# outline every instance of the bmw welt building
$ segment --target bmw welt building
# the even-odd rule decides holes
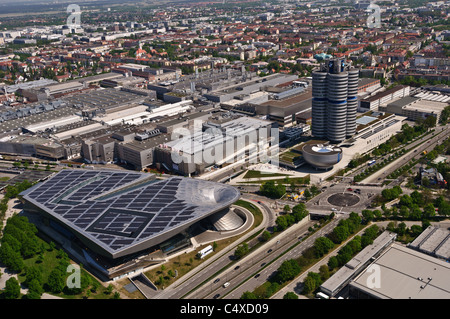
[[[79,254],[84,255],[85,260],[110,278],[116,276],[109,269],[128,262],[137,256],[142,256],[144,251],[162,250],[162,245],[171,241],[194,224],[208,217],[213,218],[216,213],[223,217],[225,211],[240,197],[240,192],[234,187],[213,182],[181,177],[170,177],[166,179],[158,179],[153,174],[116,170],[95,170],[65,169],[44,182],[35,185],[21,194],[25,202],[24,209],[25,213],[40,220],[42,229],[57,233],[73,246],[77,245]]]

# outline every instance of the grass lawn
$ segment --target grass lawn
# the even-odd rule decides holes
[[[285,162],[293,162],[298,159],[301,158],[302,155],[294,151],[288,151],[281,153],[279,157],[279,160]]]
[[[57,248],[51,250],[50,245],[42,239],[38,237],[39,243],[40,246],[44,247],[43,259],[40,261],[38,255],[34,256],[30,258],[24,259],[24,263],[26,267],[38,266],[42,272],[42,282],[46,283],[51,272],[57,267],[59,263],[59,259],[57,258],[58,252]],[[90,299],[108,299],[112,297],[112,294],[109,295],[105,294],[106,288],[95,278],[91,275],[87,273],[83,268],[81,271],[89,276],[91,284],[95,281],[97,282],[97,288],[96,292],[91,292]],[[86,289],[84,293],[73,295],[62,292],[58,294],[53,294],[53,295],[69,299],[82,299],[87,291],[87,290],[92,288],[92,284]],[[18,276],[19,282],[21,283],[25,281],[26,277],[26,272],[22,271]],[[76,262],[71,261],[72,265]],[[67,276],[71,275],[68,271]],[[50,293],[46,291],[44,292]],[[45,283],[44,288],[45,290]]]
[[[253,170],[249,170],[245,175],[243,178],[245,179],[250,178],[257,178],[272,177],[285,176],[289,176],[288,174],[276,173],[266,173],[259,171]]]
[[[298,184],[309,184],[310,179],[308,174],[308,176],[304,177],[301,177],[289,178],[289,184],[293,182],[294,183],[297,185]],[[237,183],[241,184],[260,184],[264,183],[268,181],[274,181],[275,183],[279,183],[286,184],[285,181],[284,177],[283,179],[271,179],[260,181],[256,181],[240,182]]]

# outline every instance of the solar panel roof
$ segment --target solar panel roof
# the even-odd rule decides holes
[[[213,182],[181,177],[172,177],[159,181],[153,174],[124,171],[65,169],[46,181],[38,184],[22,193],[23,198],[72,229],[74,233],[86,238],[109,256],[114,258],[136,251],[135,247],[153,246],[168,238],[164,235],[177,229],[182,230],[195,222],[229,206],[239,198],[240,194],[234,187]]]

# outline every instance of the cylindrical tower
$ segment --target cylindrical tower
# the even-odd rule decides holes
[[[312,104],[312,123],[311,127],[312,135],[318,138],[326,138],[327,116],[327,73],[325,72],[315,71],[317,72],[312,72],[312,97],[313,95]]]
[[[351,68],[348,72],[348,86],[347,109],[347,122],[346,137],[348,138],[352,136],[356,133],[356,125],[357,103],[358,105],[357,98],[358,89],[359,73],[359,69]]]
[[[327,139],[333,142],[340,142],[344,140],[346,136],[347,105],[348,77],[348,72],[341,72],[336,74],[328,73],[327,78],[327,113],[328,117],[327,126]]]
[[[344,59],[329,59],[322,63],[320,69],[312,71],[312,92],[312,126],[311,124],[312,136],[320,138],[326,138],[334,143],[339,143],[352,136],[356,133],[356,122],[357,100],[358,82],[359,70],[353,68],[346,64]]]

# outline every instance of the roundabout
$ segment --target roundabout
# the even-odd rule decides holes
[[[360,199],[357,195],[349,193],[338,193],[332,195],[327,198],[328,203],[334,206],[345,207],[349,206],[353,206],[359,203]]]

